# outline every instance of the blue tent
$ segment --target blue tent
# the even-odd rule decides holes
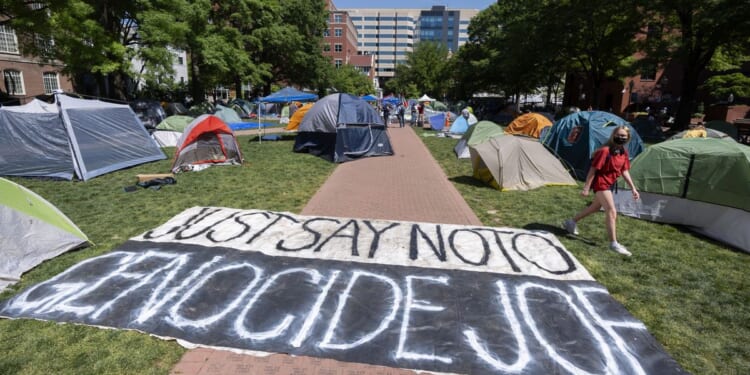
[[[452,124],[449,131],[454,134],[465,134],[468,129],[470,125],[469,124],[467,119],[463,116],[458,116]]]
[[[630,129],[631,140],[627,145],[627,150],[631,160],[644,150],[642,139],[632,125],[623,119],[611,113],[600,111],[582,111],[573,113],[555,122],[547,134],[541,140],[573,169],[576,177],[581,180],[585,179],[591,164],[591,159],[595,151],[606,144],[613,130],[620,125],[625,125]]]
[[[329,95],[316,102],[306,113],[299,126],[293,150],[297,152],[307,152],[338,163],[371,156],[393,155],[391,144],[382,118],[370,104],[356,96],[344,93]]]
[[[317,95],[303,92],[292,87],[286,87],[272,94],[265,97],[259,98],[259,102],[270,103],[285,103],[295,101],[312,101],[317,100],[318,96]]]
[[[366,100],[364,101],[371,102],[376,101],[379,99],[373,95],[369,94],[361,97],[361,99]]]
[[[430,116],[428,120],[429,120],[430,127],[432,130],[436,130],[439,131],[443,130],[445,123],[445,112],[441,112],[434,115]]]

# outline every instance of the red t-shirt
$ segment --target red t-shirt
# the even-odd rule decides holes
[[[621,153],[610,153],[610,149],[607,145],[595,151],[592,161],[591,166],[597,170],[592,183],[592,188],[594,192],[608,190],[613,186],[619,176],[625,171],[630,169],[629,157],[627,151],[623,148]]]

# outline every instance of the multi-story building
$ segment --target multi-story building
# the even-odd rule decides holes
[[[3,81],[0,87],[2,91],[1,104],[24,104],[30,101],[36,96],[50,94],[55,90],[72,91],[73,87],[72,83],[68,77],[61,74],[63,64],[41,62],[37,59],[21,55],[17,35],[13,29],[7,25],[0,25],[0,69],[3,75]]]
[[[354,24],[346,11],[338,10],[332,0],[327,0],[327,8],[329,11],[328,28],[325,33],[323,47],[323,55],[329,57],[334,65],[339,67],[345,64],[350,64],[368,76],[369,79],[373,80],[375,88],[378,89],[378,83],[375,79],[375,73],[373,68],[374,62],[374,56],[358,53],[358,49],[357,32]]]
[[[430,10],[420,9],[341,9],[349,15],[357,31],[357,50],[359,55],[373,55],[375,60],[375,77],[381,85],[387,80],[394,76],[396,65],[406,62],[406,54],[413,51],[414,45],[422,41],[431,41],[438,42],[446,46],[450,51],[454,52],[468,40],[468,27],[470,20],[480,11],[475,9],[448,9],[444,6],[433,6]]]

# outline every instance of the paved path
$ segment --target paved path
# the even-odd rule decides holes
[[[482,225],[413,130],[409,127],[399,128],[392,125],[388,130],[395,155],[386,157],[372,157],[344,163],[338,166],[320,189],[302,210],[303,215],[395,220],[472,225]],[[260,374],[286,374],[387,375],[414,375],[412,371],[316,358],[278,354],[264,357],[236,354],[232,352],[200,348],[188,351],[172,370],[171,374],[198,375]]]

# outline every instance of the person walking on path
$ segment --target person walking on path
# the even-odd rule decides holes
[[[397,111],[397,115],[399,123],[399,127],[401,128],[405,127],[405,107],[403,103],[401,103],[398,107]]]
[[[390,111],[390,104],[385,104],[383,107],[383,116],[385,127],[387,128],[389,123]]]
[[[572,218],[564,221],[563,227],[569,234],[578,234],[577,222],[591,214],[600,211],[603,207],[605,215],[605,222],[611,250],[626,256],[632,255],[626,248],[617,241],[616,230],[616,223],[617,213],[615,208],[612,189],[616,189],[616,180],[621,175],[632,191],[633,199],[638,200],[639,194],[630,176],[629,171],[630,166],[628,153],[624,146],[630,141],[631,137],[629,128],[625,126],[618,126],[612,133],[606,145],[596,150],[592,159],[591,167],[586,178],[581,195],[585,197],[589,195],[590,189],[594,189],[594,200],[588,207],[581,211]]]

